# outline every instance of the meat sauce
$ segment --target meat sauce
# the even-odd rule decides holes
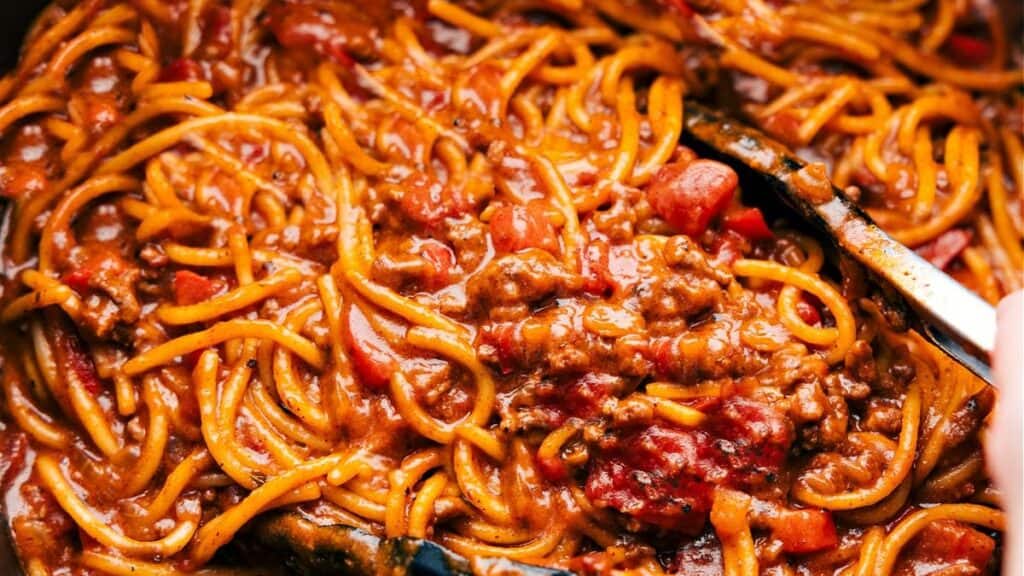
[[[730,268],[738,258],[784,259],[791,244],[758,208],[743,205],[734,169],[680,145],[646,183],[614,187],[596,207],[580,212],[581,246],[566,244],[564,215],[550,198],[540,171],[507,142],[520,141],[523,125],[490,121],[499,109],[501,69],[479,63],[459,94],[410,80],[403,93],[437,112],[494,169],[453,184],[418,162],[433,146],[418,123],[396,116],[366,118],[390,125],[385,138],[369,142],[377,127],[353,125],[354,137],[389,165],[389,171],[361,183],[359,210],[367,215],[373,246],[364,270],[373,282],[441,312],[470,334],[476,355],[496,381],[495,430],[523,441],[535,453],[542,438],[565,426],[579,431],[554,458],[534,458],[545,489],[568,499],[574,487],[614,526],[632,555],[654,552],[668,570],[708,576],[722,574],[721,546],[709,524],[716,489],[738,490],[753,498],[750,518],[760,556],[805,558],[840,551],[842,539],[861,530],[826,510],[797,504],[788,496],[795,477],[809,470],[845,486],[837,459],[848,432],[899,434],[900,385],[906,385],[906,350],[886,350],[883,369],[876,369],[876,345],[860,339],[837,366],[826,366],[815,349],[785,331],[775,310],[780,286],[772,282],[740,284]],[[41,315],[54,334],[51,345],[65,383],[81,385],[114,420],[110,367],[98,365],[94,349],[132,351],[186,330],[155,325],[154,310],[167,303],[188,307],[239,288],[229,266],[189,267],[171,262],[165,250],[173,243],[222,243],[236,228],[173,227],[164,237],[142,238],[123,196],[96,199],[79,215],[72,234],[56,246],[59,277],[82,301],[76,326],[54,308]],[[313,77],[313,63],[326,59],[338,67],[353,102],[377,101],[355,69],[384,59],[389,23],[400,17],[422,23],[429,19],[420,3],[272,2],[260,16],[261,41],[241,55],[226,7],[209,1],[201,16],[201,39],[189,56],[167,56],[158,77],[167,82],[212,81],[218,102],[235,102],[264,85],[267,52],[301,79]],[[328,398],[328,384],[351,391],[344,421],[322,439],[330,444],[344,438],[395,466],[410,446],[421,446],[387,394],[397,371],[408,376],[418,399],[432,416],[450,421],[471,410],[475,399],[464,367],[400,343],[408,328],[392,314],[366,314],[360,296],[346,290],[338,326],[347,364],[331,364],[320,376],[303,367],[297,371],[312,398]],[[46,559],[50,567],[73,565],[73,550],[92,543],[28,473],[35,449],[7,418],[0,434],[0,481],[19,505],[8,510],[21,556]],[[241,234],[261,250],[280,252],[320,275],[338,262],[334,209],[314,198],[304,208],[302,227],[264,205]],[[130,76],[100,49],[83,60],[71,76],[69,114],[101,136],[132,112]],[[61,176],[61,146],[29,120],[3,133],[0,194],[17,201],[47,193]],[[944,520],[930,525],[904,552],[896,573],[920,576],[949,565],[977,574],[989,569],[996,540],[962,523]],[[195,209],[229,221],[251,201],[245,184],[174,149],[181,173],[168,182]],[[216,140],[292,201],[312,196],[297,151],[241,137]],[[179,461],[203,440],[195,394],[186,384],[199,356],[193,353],[161,373],[173,422],[169,461]],[[647,395],[651,386],[666,382],[695,392],[677,402],[704,415],[690,427],[660,416]],[[428,52],[465,54],[476,44],[447,25],[432,22],[422,40]],[[313,291],[309,281],[275,295],[274,303],[244,308],[237,317],[284,316]],[[955,229],[919,251],[938,266],[947,265],[970,242],[970,233]],[[570,567],[583,573],[605,573],[615,566],[612,556],[584,538]],[[192,494],[213,509],[226,510],[245,495],[238,486],[220,489],[214,481]],[[822,302],[804,293],[796,306],[803,323],[822,329],[836,326]],[[595,184],[600,161],[558,167],[577,187]],[[243,420],[235,433],[251,452],[266,458],[272,448]],[[971,436],[989,405],[953,415],[953,425]],[[107,514],[137,533],[158,530],[113,507]],[[321,349],[328,349],[328,323],[316,316],[307,331]],[[536,528],[548,521],[541,507],[522,524]],[[162,42],[180,44],[175,29],[159,28]],[[52,398],[66,415],[73,412],[65,392]],[[201,185],[181,175],[204,169],[209,176]],[[689,16],[687,2],[671,1],[673,14]],[[949,49],[974,54],[976,47],[956,41]],[[186,3],[171,2],[169,12],[180,19]],[[319,114],[320,94],[307,99]],[[133,420],[120,419],[118,426],[130,431]]]

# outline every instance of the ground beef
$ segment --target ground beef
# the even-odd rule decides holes
[[[492,307],[535,303],[546,298],[571,291],[578,285],[578,277],[568,272],[562,264],[546,251],[535,249],[528,249],[517,253],[504,256],[491,261],[481,270],[470,278],[467,286],[468,308],[474,311],[485,311]]]

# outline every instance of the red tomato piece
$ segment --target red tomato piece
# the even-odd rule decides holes
[[[176,303],[179,305],[190,305],[205,301],[211,298],[217,291],[215,284],[209,279],[204,276],[195,273],[188,270],[180,270],[175,273],[172,285]]]
[[[634,245],[616,245],[609,248],[608,265],[605,271],[605,281],[618,293],[623,293],[632,289],[641,279],[640,257]]]
[[[79,293],[83,292],[89,288],[89,283],[94,271],[86,267],[81,267],[68,272],[63,275],[63,282]]]
[[[286,48],[309,48],[343,66],[351,66],[354,62],[346,47],[347,37],[343,28],[329,11],[317,10],[316,6],[300,4],[279,4],[270,9],[266,21],[279,43]]]
[[[622,438],[614,450],[604,451],[591,462],[585,486],[586,496],[598,506],[612,508],[648,524],[689,534],[698,534],[703,527],[710,505],[711,485],[703,480],[700,473],[689,472],[701,465],[699,454],[711,452],[710,439],[705,435],[654,425]]]
[[[813,509],[803,509],[799,510],[783,510],[769,516],[766,520],[774,538],[781,541],[784,552],[799,554],[821,551],[835,548],[838,544],[838,537],[831,513],[825,510]]]
[[[400,204],[404,213],[414,221],[425,224],[435,224],[446,216],[447,211],[444,202],[444,185],[422,174],[417,174],[403,181],[403,193],[400,200]]]
[[[561,387],[564,391],[564,406],[571,409],[573,416],[584,418],[595,418],[600,416],[603,405],[621,386],[620,379],[607,374],[590,372],[579,377],[566,386]]]
[[[671,337],[659,337],[651,340],[646,352],[647,358],[653,363],[655,368],[659,374],[671,374],[676,357],[676,339]]]
[[[622,386],[622,381],[615,376],[598,372],[588,372],[578,377],[536,386],[537,409],[551,418],[547,424],[552,427],[562,426],[569,418],[590,420],[600,417],[605,404]]]
[[[730,230],[725,230],[720,234],[715,235],[710,248],[710,253],[714,254],[714,262],[719,265],[724,265],[730,267],[737,260],[743,257],[744,247],[748,245],[747,240],[739,234]]]
[[[776,407],[743,397],[735,396],[724,400],[716,413],[707,423],[708,429],[719,437],[734,442],[734,448],[730,454],[723,456],[732,469],[733,479],[741,485],[761,483],[769,473],[774,475],[784,463],[794,436],[792,424],[783,412]]]
[[[796,311],[802,320],[809,325],[814,326],[820,323],[822,319],[819,307],[813,302],[810,299],[815,297],[805,294],[796,302]]]
[[[163,82],[169,82],[199,80],[203,78],[203,71],[201,66],[195,61],[189,58],[179,58],[166,65],[160,72],[159,80]]]
[[[492,347],[502,374],[509,374],[519,363],[523,349],[520,336],[519,325],[514,322],[502,322],[485,326],[479,335],[481,344]]]
[[[242,142],[239,147],[240,154],[246,163],[252,165],[260,163],[270,155],[270,149],[269,142]]]
[[[629,291],[640,280],[639,261],[635,248],[631,245],[623,245],[609,246],[604,240],[598,240],[588,245],[584,251],[581,260],[581,275],[584,280],[583,289],[592,294],[603,294],[609,291],[617,293],[623,293]]]
[[[444,218],[459,215],[468,210],[468,203],[451,189],[426,175],[417,173],[406,178],[401,184],[401,196],[399,200],[399,204],[402,211],[406,216],[415,222],[429,226],[437,226]]]
[[[607,291],[611,285],[606,281],[609,258],[609,245],[603,241],[596,241],[587,245],[580,259],[580,274],[583,279],[583,289],[590,294],[600,295]]]
[[[773,114],[764,119],[762,123],[764,130],[782,140],[788,142],[793,142],[797,140],[801,121],[795,114],[788,110],[784,110]]]
[[[537,468],[541,475],[548,481],[557,482],[567,479],[569,475],[568,468],[563,460],[556,455],[555,457],[547,458],[539,456],[536,459]]]
[[[609,439],[590,461],[585,486],[586,494],[596,505],[612,508],[654,526],[691,534],[700,533],[710,507],[714,485],[735,487],[739,489],[773,482],[785,460],[794,435],[786,414],[777,408],[747,398],[732,396],[705,411],[709,420],[699,428],[681,429],[658,424]]]
[[[454,255],[448,246],[436,240],[428,239],[421,242],[419,246],[419,255],[431,265],[424,279],[428,288],[435,289],[442,287],[450,283],[452,271],[456,263]]]
[[[773,233],[767,224],[761,211],[757,208],[746,208],[726,214],[722,219],[722,227],[728,230],[731,230],[751,240],[765,240],[773,238]]]
[[[345,324],[346,336],[349,342],[354,370],[359,377],[361,383],[370,388],[381,390],[388,386],[391,376],[398,367],[398,355],[388,342],[376,332],[362,311],[358,306],[350,306]]]
[[[8,429],[0,433],[0,481],[0,490],[7,491],[11,483],[24,468],[28,444],[27,436],[22,432],[16,432],[12,429]]]
[[[490,231],[495,250],[504,253],[510,253],[529,248],[537,248],[551,252],[555,252],[559,246],[554,228],[540,205],[532,203],[524,207],[504,205],[498,207],[494,212],[489,223]]]
[[[92,360],[86,353],[80,338],[71,328],[62,326],[65,323],[59,323],[53,327],[54,345],[60,366],[69,372],[68,376],[73,376],[78,380],[86,391],[95,396],[102,391],[102,386]]]
[[[959,228],[953,228],[943,233],[933,240],[921,246],[916,249],[917,254],[939,268],[944,270],[971,242],[972,234],[970,230]]]
[[[729,203],[738,185],[738,176],[729,166],[713,160],[699,159],[685,165],[677,163],[664,165],[655,176],[647,191],[649,201],[657,214],[679,231],[692,237],[698,237],[705,231],[713,218],[722,213]]]
[[[992,51],[992,46],[989,41],[964,34],[958,33],[953,33],[947,42],[950,51],[953,57],[962,62],[970,64],[979,64],[985,62],[990,58]]]
[[[906,572],[899,570],[901,566],[897,565],[896,573],[924,573],[913,569],[919,567],[927,567],[960,565],[974,570],[962,570],[961,573],[985,573],[985,568],[989,565],[995,546],[995,541],[983,533],[963,523],[952,520],[938,520],[927,525],[904,550],[901,563],[903,568],[911,568]]]

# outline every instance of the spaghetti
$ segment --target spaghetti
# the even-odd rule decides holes
[[[465,556],[502,558],[591,573],[830,574],[990,573],[1003,520],[985,476],[979,435],[994,392],[899,327],[857,274],[828,274],[822,247],[743,203],[734,171],[681,145],[685,96],[728,95],[736,110],[826,165],[891,233],[992,301],[1020,286],[1022,148],[1015,88],[1022,80],[997,10],[965,13],[956,2],[834,0],[826,5],[731,2],[703,11],[642,1],[372,2],[272,0],[85,0],[49,6],[27,36],[20,65],[0,82],[0,193],[7,197],[0,306],[3,402],[0,469],[15,544],[30,576],[69,571],[142,575],[274,572],[229,551],[254,547],[261,529],[281,511],[382,536],[432,539]],[[987,60],[957,64],[981,45]]]

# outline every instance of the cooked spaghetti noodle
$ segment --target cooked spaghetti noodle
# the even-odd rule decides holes
[[[7,197],[0,306],[3,404],[0,469],[14,541],[29,575],[70,572],[132,574],[275,572],[234,551],[262,546],[261,529],[288,513],[385,537],[427,538],[467,557],[496,557],[589,573],[844,574],[989,573],[1003,521],[984,472],[978,433],[994,399],[992,391],[903,329],[860,277],[828,269],[821,245],[743,203],[733,169],[682,146],[683,98],[727,95],[741,113],[820,161],[888,230],[990,300],[1020,286],[1022,146],[1015,106],[1022,75],[1006,66],[1018,56],[994,7],[966,13],[958,2],[836,0],[825,5],[730,2],[695,13],[684,3],[547,0],[467,3],[264,0],[86,0],[49,6],[29,32],[19,66],[0,82],[0,193]]]

